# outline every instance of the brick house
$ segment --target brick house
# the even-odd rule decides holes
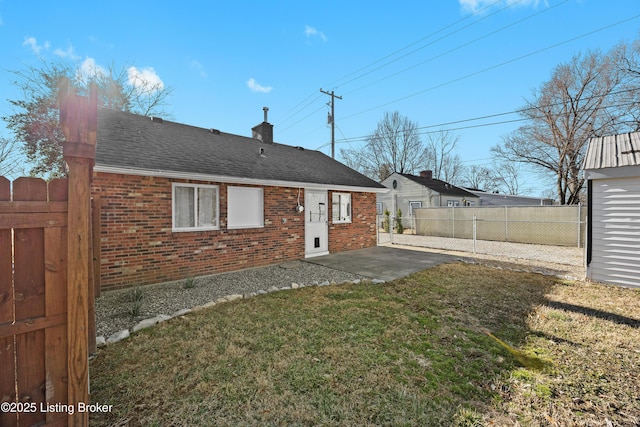
[[[264,122],[253,128],[251,138],[128,113],[102,109],[98,113],[98,128],[92,194],[100,210],[101,226],[101,285],[103,290],[170,281],[293,260],[376,245],[376,194],[387,191],[383,186],[319,152],[273,142],[273,126],[267,122],[266,108]]]

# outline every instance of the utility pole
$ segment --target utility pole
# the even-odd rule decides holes
[[[333,159],[335,159],[335,127],[334,104],[334,98],[340,99],[341,101],[343,97],[335,95],[333,90],[330,92],[324,91],[321,87],[320,91],[324,94],[331,96],[331,105],[330,103],[331,111],[329,121],[331,125],[331,154]]]

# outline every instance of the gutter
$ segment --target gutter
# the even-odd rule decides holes
[[[280,187],[317,189],[326,189],[355,192],[381,193],[382,194],[389,192],[388,188],[367,187],[331,184],[289,181],[283,180],[266,180],[253,178],[235,177],[228,176],[161,170],[153,170],[102,165],[97,164],[93,168],[94,172],[142,176],[148,176],[164,178],[207,181],[234,184],[241,184]]]

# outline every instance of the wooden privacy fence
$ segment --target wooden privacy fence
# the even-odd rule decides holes
[[[79,96],[70,87],[67,79],[60,86],[59,103],[61,128],[65,136],[63,156],[68,168],[68,179],[57,179],[49,183],[37,178],[19,178],[13,182],[13,192],[8,178],[0,177],[0,427],[43,426],[87,426],[91,409],[89,400],[88,353],[95,345],[94,297],[92,280],[91,240],[90,183],[95,152],[97,121],[97,88],[93,84],[88,98]]]
[[[3,405],[0,415],[0,426],[67,425],[67,413],[62,411],[42,412],[48,404],[68,404],[67,297],[67,202],[68,186],[66,179],[53,180],[49,184],[38,178],[19,178],[13,184],[13,194],[11,198],[10,181],[0,176],[0,401]]]

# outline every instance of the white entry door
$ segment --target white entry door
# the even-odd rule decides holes
[[[305,256],[310,257],[324,255],[328,254],[328,217],[327,190],[305,190]]]

